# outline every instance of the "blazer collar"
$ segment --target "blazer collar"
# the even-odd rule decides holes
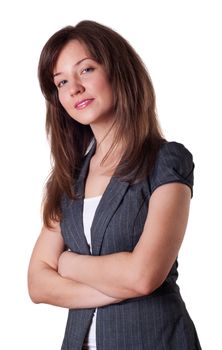
[[[103,194],[95,213],[91,228],[91,233],[92,255],[100,255],[103,240],[106,229],[110,221],[118,207],[127,190],[129,183],[118,178],[112,177],[104,193]],[[73,230],[73,238],[80,254],[90,254],[89,246],[88,246],[84,232],[83,221],[83,207],[84,199],[85,183],[89,168],[90,161],[92,157],[95,152],[96,144],[94,143],[91,148],[87,154],[76,185],[76,189],[79,196],[79,199],[73,201],[72,205],[72,209]]]

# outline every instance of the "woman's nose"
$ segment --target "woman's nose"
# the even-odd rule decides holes
[[[71,83],[70,90],[70,96],[74,96],[85,91],[85,89],[83,85],[82,85],[80,81],[74,81]]]

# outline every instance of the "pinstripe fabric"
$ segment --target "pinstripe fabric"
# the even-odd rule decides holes
[[[174,264],[164,283],[155,291],[151,295],[127,300],[118,304],[105,306],[98,309],[96,330],[97,350],[197,350],[201,349],[193,322],[190,318],[180,294],[176,281],[178,276],[177,269],[177,260]],[[160,185],[172,182],[180,182],[189,186],[192,191],[193,181],[193,163],[191,153],[181,144],[174,142],[166,142],[160,150],[153,170],[148,179],[132,185],[117,178],[112,178],[97,208],[91,228],[92,250],[92,255],[103,255],[115,252],[126,251],[132,251],[139,239],[146,219],[149,200],[151,194]],[[63,218],[61,224],[62,233],[66,246],[77,253],[90,254],[83,230],[82,214],[83,206],[83,199],[72,201],[64,197],[62,203]],[[63,343],[62,350],[81,350],[83,342],[93,314],[93,308],[83,310],[70,310]],[[90,159],[94,152],[93,147],[86,157],[77,186],[79,193],[83,195],[85,179],[87,174]]]

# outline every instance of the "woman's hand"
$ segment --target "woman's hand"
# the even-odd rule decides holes
[[[76,259],[74,259],[78,257],[78,254],[70,251],[64,251],[60,256],[58,260],[58,272],[63,278],[74,279],[75,273],[75,268],[77,268],[77,263]],[[76,261],[76,263],[74,262]]]

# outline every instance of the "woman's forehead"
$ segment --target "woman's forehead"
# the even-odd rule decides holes
[[[69,63],[75,66],[77,66],[83,61],[87,59],[93,59],[93,58],[89,51],[84,44],[75,39],[70,41],[66,44],[64,46],[60,51],[54,65],[53,70],[53,74],[57,74],[57,71],[59,71],[61,66],[63,66],[63,64],[65,64]]]

